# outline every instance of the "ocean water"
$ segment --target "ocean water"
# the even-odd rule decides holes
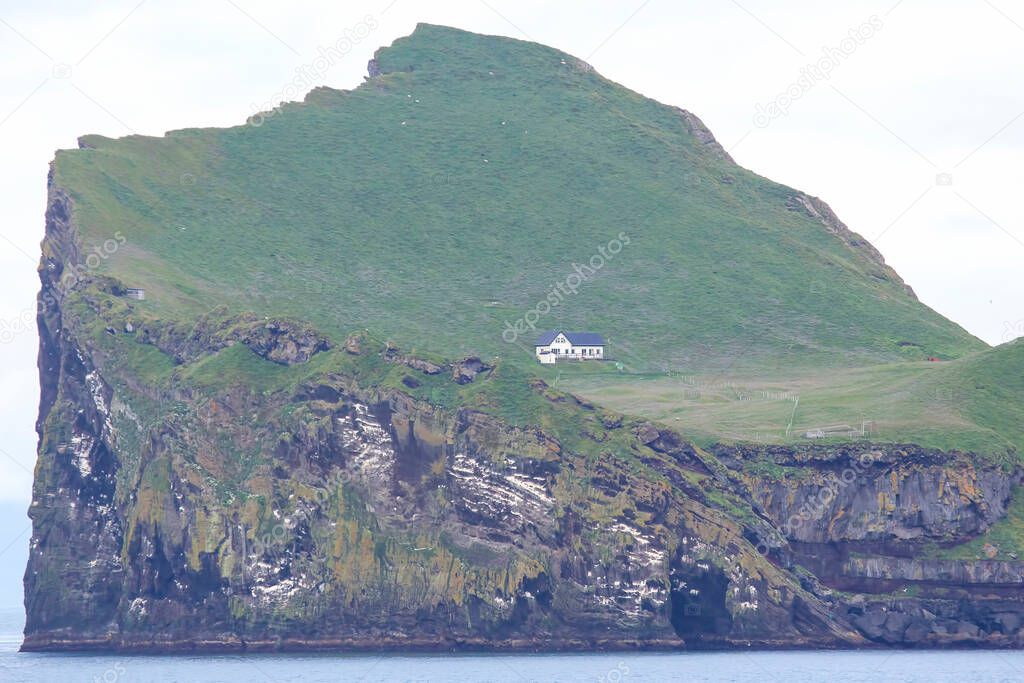
[[[524,683],[529,682],[661,683],[671,681],[691,683],[808,683],[823,681],[830,683],[1024,683],[1024,652],[990,651],[868,651],[760,652],[534,655],[355,655],[147,656],[19,654],[20,616],[0,615],[0,681],[62,683],[156,683],[342,683],[399,681]]]

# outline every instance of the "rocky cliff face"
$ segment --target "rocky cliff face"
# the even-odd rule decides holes
[[[80,260],[69,197],[52,187],[41,275],[39,460],[31,512],[34,528],[26,579],[26,650],[126,649],[137,650],[324,648],[611,648],[973,643],[1019,645],[1024,612],[1019,594],[1024,575],[1018,562],[927,560],[931,548],[966,541],[1002,519],[1020,474],[977,465],[967,456],[880,445],[794,449],[696,448],[671,431],[618,416],[479,359],[430,361],[361,335],[337,344],[301,321],[268,320],[216,310],[185,328],[158,318],[124,295],[124,284],[68,268]]]
[[[812,574],[804,579],[819,586],[814,592],[838,590],[846,617],[861,634],[875,643],[910,645],[976,644],[1014,646],[1021,642],[1020,622],[1024,614],[1024,562],[983,559],[947,559],[943,552],[985,532],[1006,516],[1013,489],[1021,483],[1021,472],[990,464],[981,464],[965,454],[938,452],[909,446],[875,445],[790,448],[747,447],[714,449],[734,469],[758,511],[770,519],[787,541],[778,545],[762,540],[762,550],[782,565]]]
[[[870,543],[894,549],[913,547],[915,541],[949,542],[982,532],[1005,515],[1013,487],[1020,482],[1020,473],[1009,473],[994,465],[981,466],[965,455],[929,451],[912,446],[857,446],[806,449],[750,448],[735,449],[741,459],[771,463],[775,472],[753,470],[743,475],[750,494],[791,540],[806,543]],[[722,449],[723,458],[731,455]]]

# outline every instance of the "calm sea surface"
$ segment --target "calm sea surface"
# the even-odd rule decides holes
[[[665,654],[398,656],[259,655],[245,656],[171,657],[19,654],[21,614],[0,613],[0,681],[72,683],[79,682],[127,683],[132,682],[230,683],[367,682],[394,681],[519,682],[534,681],[585,681],[614,683],[683,682],[793,683],[853,683],[881,681],[923,683],[1024,683],[1024,652],[752,652]]]

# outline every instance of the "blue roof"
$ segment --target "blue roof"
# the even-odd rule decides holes
[[[564,332],[560,330],[551,330],[542,333],[535,343],[535,346],[548,346],[560,333],[564,334],[569,341],[574,346],[604,346],[605,342],[603,338],[600,334],[591,332]]]

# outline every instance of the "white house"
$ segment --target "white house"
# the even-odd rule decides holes
[[[605,341],[600,334],[589,332],[568,332],[557,330],[552,330],[542,334],[535,343],[535,355],[541,363],[548,364],[554,363],[559,360],[602,360],[604,356]]]

